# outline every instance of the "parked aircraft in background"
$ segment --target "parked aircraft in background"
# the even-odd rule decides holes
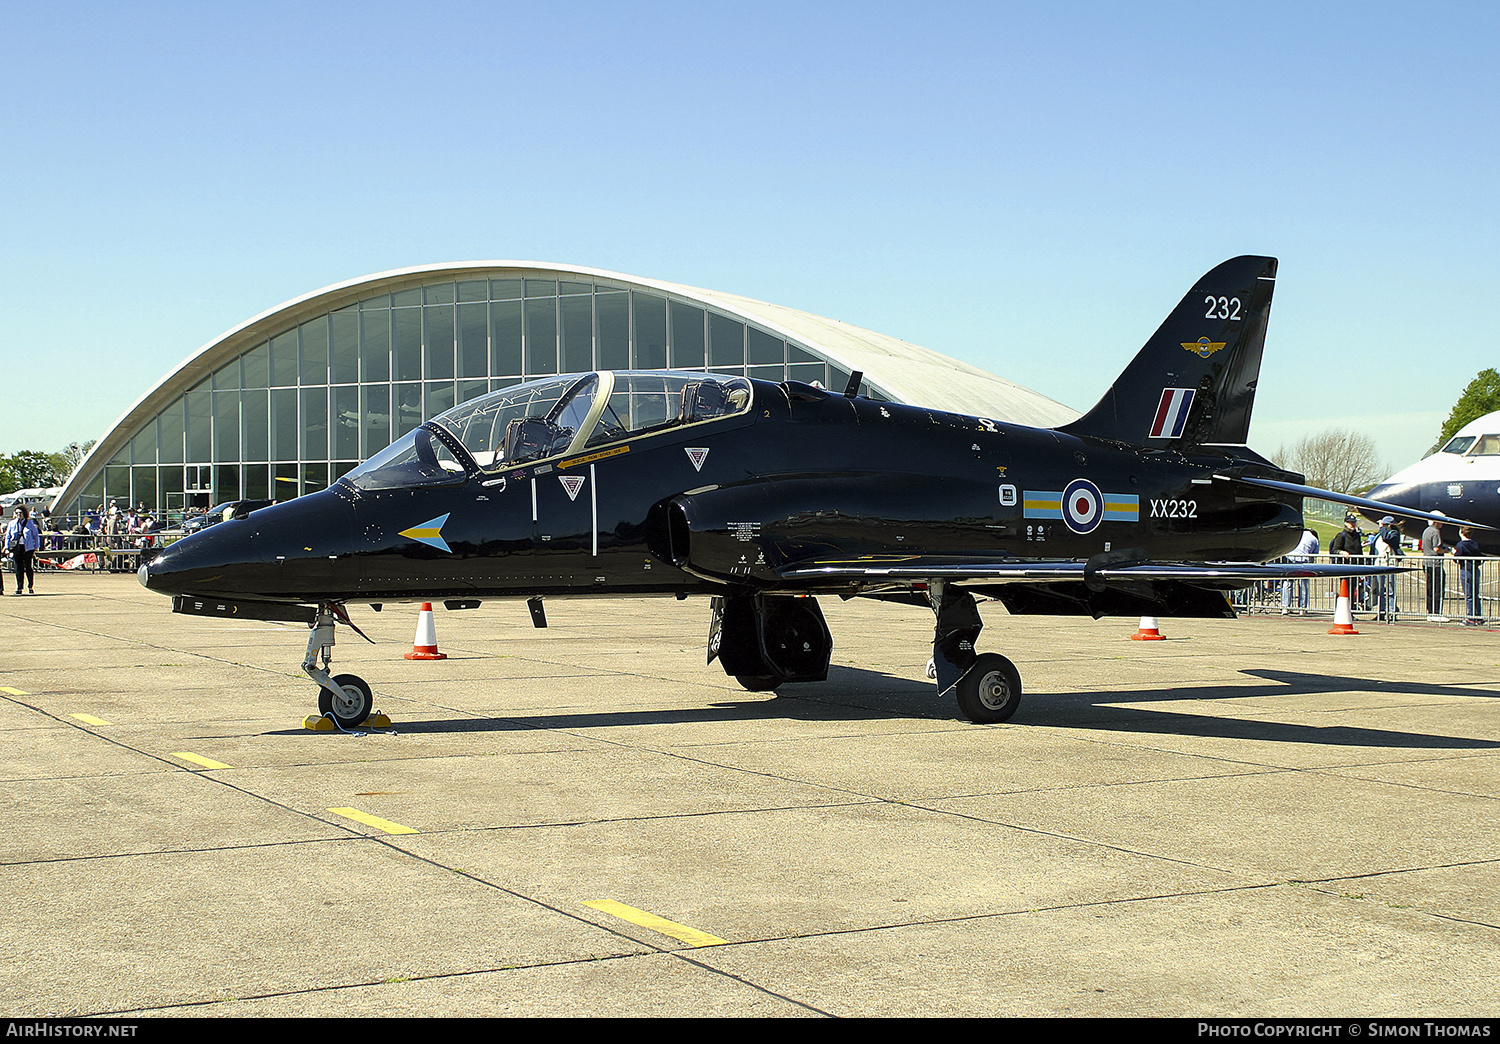
[[[1009,658],[974,649],[982,624],[974,595],[997,598],[1011,613],[1233,617],[1227,593],[1259,580],[1388,572],[1389,567],[1271,563],[1299,542],[1304,495],[1387,511],[1369,500],[1311,488],[1245,446],[1276,273],[1274,258],[1246,256],[1227,261],[1203,276],[1089,413],[1053,430],[858,397],[859,373],[842,394],[791,381],[778,384],[704,372],[594,372],[546,378],[473,399],[421,425],[324,491],[257,510],[181,540],[140,570],[143,585],[174,596],[175,612],[308,622],[312,631],[302,668],[320,685],[320,707],[346,726],[362,722],[373,706],[370,686],[355,676],[328,673],[335,630],[350,604],[440,600],[458,609],[496,598],[527,598],[541,626],[543,597],[639,594],[712,597],[708,655],[751,691],[826,678],[833,643],[815,595],[862,596],[933,607],[936,623],[932,652],[938,692],[955,694],[962,712],[975,722],[1003,722],[1020,704],[1021,680]]]
[[[1369,491],[1368,498],[1384,505],[1396,505],[1481,522],[1490,527],[1500,526],[1500,410],[1471,421],[1435,452],[1382,481]],[[1486,553],[1500,554],[1500,533],[1491,528],[1477,531],[1476,539]],[[1365,508],[1364,513],[1377,521],[1385,511]],[[1458,541],[1455,527],[1443,535],[1449,544]]]

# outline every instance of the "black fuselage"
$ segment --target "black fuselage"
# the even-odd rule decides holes
[[[1223,452],[1152,450],[922,408],[827,393],[804,386],[755,382],[749,411],[706,423],[667,429],[516,467],[454,473],[451,483],[405,488],[363,489],[349,482],[215,526],[169,546],[142,574],[147,587],[164,593],[256,601],[357,602],[595,594],[713,594],[729,589],[850,590],[851,581],[782,582],[777,567],[826,556],[969,556],[1086,560],[1105,552],[1135,549],[1154,561],[1267,561],[1295,546],[1303,523],[1298,497],[1271,497],[1210,476],[1240,469],[1275,476],[1276,469]]]

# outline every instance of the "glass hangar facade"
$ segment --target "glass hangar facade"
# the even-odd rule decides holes
[[[590,370],[679,369],[845,387],[850,371],[808,343],[735,307],[717,306],[711,294],[577,269],[519,268],[502,265],[393,272],[319,291],[254,319],[207,346],[127,411],[70,479],[55,509],[63,513],[141,502],[167,514],[237,499],[286,499],[324,488],[422,423],[462,402],[537,377]],[[862,393],[887,398],[879,386],[866,381]]]

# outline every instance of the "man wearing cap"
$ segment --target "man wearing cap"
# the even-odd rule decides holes
[[[1400,526],[1392,515],[1385,515],[1380,520],[1381,527],[1373,538],[1373,548],[1377,562],[1387,565],[1403,555],[1400,546],[1401,533]],[[1375,577],[1374,584],[1377,596],[1377,619],[1394,622],[1399,609],[1396,601],[1394,577],[1388,574]]]
[[[1359,527],[1357,516],[1351,512],[1346,514],[1344,521],[1345,528],[1333,537],[1329,545],[1329,553],[1333,558],[1347,560],[1342,564],[1365,564],[1364,539]],[[1368,606],[1360,595],[1362,578],[1351,578],[1352,603]]]
[[[1423,532],[1421,540],[1421,548],[1424,559],[1423,565],[1426,576],[1427,610],[1429,621],[1439,622],[1444,620],[1445,566],[1441,556],[1453,549],[1442,541],[1441,523],[1432,520]]]

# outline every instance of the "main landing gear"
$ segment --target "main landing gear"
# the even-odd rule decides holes
[[[936,678],[940,697],[953,691],[962,713],[974,723],[999,723],[1008,720],[1021,704],[1022,688],[1019,674],[1011,660],[999,654],[975,654],[974,645],[983,626],[974,598],[968,591],[949,587],[943,580],[929,582],[929,595],[936,618],[932,663],[928,675]]]
[[[311,631],[302,669],[320,686],[318,705],[320,713],[331,716],[341,728],[353,728],[365,722],[373,710],[373,692],[363,679],[351,674],[330,675],[331,650],[335,642],[335,626],[338,621],[354,626],[340,604],[331,602],[320,603]]]

